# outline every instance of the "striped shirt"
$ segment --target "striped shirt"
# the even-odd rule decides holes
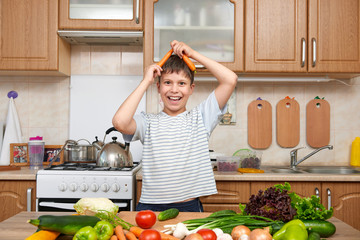
[[[163,112],[156,114],[148,114],[142,113],[134,116],[137,126],[136,131],[131,141],[140,140],[143,144],[142,169],[143,170],[142,189],[140,202],[156,204],[177,202],[192,198],[209,195],[217,193],[216,186],[209,156],[209,151],[208,142],[211,133],[218,123],[222,116],[226,111],[226,107],[220,111],[214,92],[212,92],[206,100],[190,111],[186,111],[176,116],[170,116]]]

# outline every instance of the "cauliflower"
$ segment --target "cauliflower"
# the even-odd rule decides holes
[[[112,201],[107,198],[81,198],[74,206],[74,208],[78,214],[83,215],[87,215],[92,216],[96,214],[99,210],[104,210],[109,212],[115,215],[117,214],[119,207],[112,202]]]

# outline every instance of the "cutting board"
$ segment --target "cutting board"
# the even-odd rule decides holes
[[[270,103],[265,100],[255,100],[249,104],[247,113],[248,115],[248,143],[252,148],[257,149],[264,149],[268,148],[271,144],[272,140],[272,108]]]
[[[297,101],[293,99],[283,99],[278,102],[276,109],[276,124],[277,138],[277,142],[281,147],[288,148],[296,147],[299,143],[300,137],[300,114],[299,105]]]
[[[313,99],[307,104],[306,109],[306,137],[308,145],[314,148],[318,148],[329,144],[330,138],[330,105],[326,100],[322,99]]]

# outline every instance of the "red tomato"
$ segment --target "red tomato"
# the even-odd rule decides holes
[[[140,240],[161,240],[161,236],[159,232],[156,230],[152,229],[149,229],[145,230],[140,234],[139,239]]]
[[[213,230],[209,229],[201,229],[196,232],[198,233],[202,236],[203,240],[216,240],[217,238],[216,234]]]
[[[155,223],[157,218],[156,219],[156,215],[153,211],[149,210],[143,210],[139,212],[136,215],[135,219],[138,226],[144,229],[147,229],[152,227]]]

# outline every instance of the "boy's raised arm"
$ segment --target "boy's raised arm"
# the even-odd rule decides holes
[[[219,108],[222,109],[226,104],[232,93],[235,88],[237,81],[237,75],[232,71],[226,67],[219,63],[211,59],[210,59],[194,50],[184,43],[175,40],[171,42],[171,46],[176,54],[181,58],[184,54],[189,57],[194,59],[206,67],[215,77],[219,83],[215,90],[215,95],[219,105]]]
[[[139,104],[147,89],[153,83],[155,78],[161,75],[161,67],[155,64],[151,65],[145,70],[145,74],[143,79],[136,89],[135,89],[121,105],[115,114],[112,120],[113,125],[118,131],[122,133],[131,135],[135,133],[136,127],[136,123],[133,117]]]

